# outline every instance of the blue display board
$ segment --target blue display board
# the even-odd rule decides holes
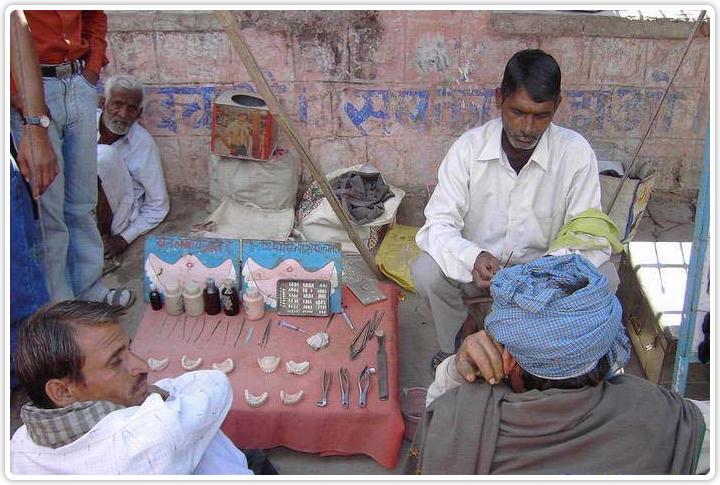
[[[145,301],[148,301],[149,284],[153,283],[160,292],[164,294],[166,284],[172,280],[177,281],[182,287],[189,281],[195,281],[200,287],[204,289],[206,277],[215,277],[216,285],[220,286],[225,278],[230,277],[234,279],[237,286],[240,286],[240,273],[241,245],[239,240],[219,238],[195,238],[175,236],[149,236],[145,242],[144,271]]]
[[[341,245],[337,243],[317,242],[282,242],[266,240],[244,240],[242,244],[243,265],[242,269],[243,289],[256,288],[263,297],[267,308],[274,311],[277,307],[276,295],[278,279],[317,279],[328,280],[331,286],[330,301],[330,312],[335,313],[341,312],[342,263]]]

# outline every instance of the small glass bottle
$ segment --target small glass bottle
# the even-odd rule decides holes
[[[161,310],[163,306],[162,298],[159,292],[153,284],[150,285],[149,297],[151,308],[156,311]]]
[[[206,287],[204,291],[204,296],[205,310],[208,315],[218,315],[221,311],[221,305],[219,293],[217,286],[215,284],[214,278],[206,278]]]
[[[264,313],[264,301],[257,289],[251,288],[244,292],[243,297],[243,307],[247,320],[257,320],[263,317]]]
[[[231,278],[225,278],[220,294],[220,298],[222,309],[225,315],[232,316],[239,314],[239,296],[234,284],[234,280]]]
[[[186,312],[188,316],[201,316],[204,312],[203,292],[199,285],[193,281],[189,281],[185,286],[183,293],[183,298]]]
[[[179,284],[175,281],[170,281],[165,286],[165,291],[164,295],[165,299],[165,308],[167,313],[174,316],[182,314],[184,311],[184,307],[182,290]]]

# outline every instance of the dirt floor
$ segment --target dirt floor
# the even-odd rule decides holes
[[[429,366],[432,357],[439,349],[436,342],[432,318],[426,304],[416,294],[408,293],[399,306],[400,338],[400,383],[402,387],[428,386],[432,380]],[[325,457],[293,451],[285,448],[276,448],[268,451],[271,460],[281,475],[327,474],[340,475],[394,474],[401,473],[408,444],[404,442],[398,466],[391,470],[382,467],[366,456],[337,457]],[[650,201],[648,217],[643,218],[636,240],[645,241],[691,241],[695,206],[670,197],[659,194]],[[171,211],[167,219],[152,234],[186,234],[194,224],[201,222],[207,215],[205,200],[190,196],[171,200]],[[142,268],[144,237],[133,243],[125,254],[123,264],[119,269],[105,277],[105,282],[109,287],[126,286],[141,296],[142,286]],[[419,192],[408,196],[397,215],[399,223],[420,226],[423,222],[422,209],[426,201],[426,196]],[[135,303],[122,323],[131,335],[136,331],[143,311],[142,304]],[[22,391],[11,395],[11,434],[19,425],[19,407],[28,399]],[[343,263],[359,271],[367,271],[368,277],[372,277],[359,256],[346,256]],[[626,371],[632,374],[644,376],[634,354]]]

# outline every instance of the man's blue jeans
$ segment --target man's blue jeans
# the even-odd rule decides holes
[[[52,78],[43,78],[46,102],[52,118],[49,133],[59,164],[59,174],[40,199],[41,224],[46,246],[46,267],[47,288],[53,301],[79,298],[91,300],[101,300],[108,291],[101,283],[103,260],[103,243],[97,227],[94,213],[97,202],[97,125],[96,117],[97,101],[96,88],[88,83],[82,75],[78,74],[64,79]],[[22,132],[22,117],[14,110],[11,114],[11,125],[14,138],[19,142]]]
[[[17,331],[20,323],[31,315],[49,299],[42,269],[42,260],[41,241],[38,236],[37,225],[34,219],[30,195],[15,164],[11,162],[10,171],[9,203],[10,223],[10,331],[11,355],[14,351],[17,341]],[[16,380],[14,373],[14,366],[11,360],[11,386],[15,388]]]

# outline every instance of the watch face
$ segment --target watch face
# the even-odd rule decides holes
[[[36,117],[25,117],[25,123],[31,125],[37,125],[46,128],[48,128],[50,124],[50,118],[45,115],[41,115]]]

